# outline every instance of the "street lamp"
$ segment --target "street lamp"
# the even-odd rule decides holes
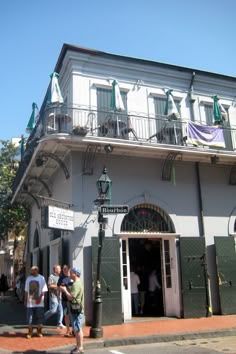
[[[98,207],[98,221],[99,225],[98,238],[98,248],[97,267],[97,271],[95,292],[93,306],[93,323],[90,329],[90,338],[100,338],[103,336],[102,319],[102,306],[101,283],[101,266],[102,254],[103,240],[105,236],[105,232],[104,230],[107,219],[103,217],[103,215],[100,210]],[[98,192],[98,197],[95,201],[96,205],[100,206],[108,203],[109,204],[111,200],[111,187],[112,183],[107,174],[107,169],[104,167],[101,177],[97,180],[96,184]]]

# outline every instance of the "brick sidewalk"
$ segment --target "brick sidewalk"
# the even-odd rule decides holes
[[[205,336],[208,334],[212,336],[214,332],[218,335],[224,333],[224,335],[236,335],[236,315],[230,315],[228,316],[214,316],[209,318],[189,319],[161,319],[153,321],[143,321],[103,327],[104,335],[102,339],[93,339],[89,338],[89,333],[90,327],[84,326],[85,348],[94,347],[106,345],[122,345],[122,340],[125,344],[134,343],[141,343],[143,338],[147,343],[149,338],[151,342],[161,340],[163,337],[175,340],[177,335],[181,335],[182,340],[187,335]],[[43,351],[51,350],[55,348],[62,348],[60,351],[67,347],[67,352],[71,349],[75,342],[75,338],[68,338],[64,337],[65,330],[59,330],[54,327],[44,327],[44,338],[33,337],[30,339],[26,339],[27,328],[20,329],[13,331],[6,331],[1,333],[0,350],[1,354],[5,350],[16,352],[29,352],[37,349]]]
[[[229,315],[227,316],[215,316],[207,318],[189,319],[157,318],[135,318],[135,322],[126,323],[121,325],[105,326],[103,328],[104,336],[100,339],[93,339],[89,338],[90,327],[84,326],[84,343],[85,348],[108,346],[115,346],[129,344],[167,341],[199,337],[212,337],[222,335],[236,335],[236,315]],[[27,327],[25,324],[25,310],[23,304],[18,304],[15,298],[10,293],[4,301],[0,301],[0,353],[8,352],[19,353],[26,352],[30,354],[30,352],[44,353],[51,352],[55,347],[55,353],[60,352],[69,352],[74,345],[75,341],[74,337],[70,338],[64,337],[65,330],[50,326],[44,327],[43,332],[45,337],[41,338],[35,337],[26,340]]]

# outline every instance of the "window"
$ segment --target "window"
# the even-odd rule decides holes
[[[213,103],[211,104],[204,104],[205,117],[206,121],[206,125],[214,125],[214,116],[213,107]],[[228,117],[228,108],[224,107],[224,108],[226,112],[227,113],[223,113],[222,111],[222,116],[225,121],[227,122],[225,122],[227,125]],[[223,124],[224,126],[226,125],[224,124]]]
[[[37,229],[36,229],[34,234],[33,243],[33,248],[38,248],[39,246],[39,233]]]
[[[212,103],[212,105],[208,104],[205,104],[204,107],[206,120],[206,124],[209,125],[213,125],[214,123],[213,105]]]
[[[154,103],[156,122],[157,141],[160,142],[171,144],[182,144],[182,123],[177,120],[167,120],[167,116],[164,115],[165,108],[166,102],[166,97],[155,97],[154,99]],[[174,98],[174,102],[178,111],[179,113],[180,111],[180,101],[175,99]]]
[[[124,217],[121,227],[121,232],[146,232],[144,233],[153,232],[174,232],[174,227],[171,220],[167,214],[162,210],[154,205],[146,204],[139,204],[131,209],[129,213]]]
[[[164,116],[165,107],[166,103],[166,97],[154,97],[154,103],[155,113],[156,117],[160,116]],[[180,100],[176,99],[174,99],[175,104],[178,111],[179,113],[180,111]]]
[[[98,125],[102,125],[106,120],[111,112],[112,114],[111,105],[111,95],[112,91],[111,89],[99,88],[98,86],[97,91],[97,108],[98,114],[97,112]],[[126,122],[127,120],[127,93],[123,91],[121,91],[121,95],[123,102],[125,110],[126,111],[120,112],[118,112],[119,116],[119,119]]]

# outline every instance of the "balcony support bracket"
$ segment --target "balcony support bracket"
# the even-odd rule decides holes
[[[51,158],[55,160],[59,165],[62,169],[65,175],[66,179],[69,179],[70,177],[69,171],[68,170],[66,166],[62,160],[56,155],[52,153],[48,152],[41,152],[37,157],[35,163],[36,161],[36,166],[39,167],[43,165],[43,164],[47,162],[48,158]]]
[[[182,154],[177,152],[170,152],[167,156],[163,166],[162,173],[162,180],[165,181],[170,181],[171,179],[172,171],[174,163],[175,160],[178,155],[182,156]]]
[[[98,145],[93,145],[89,144],[87,147],[85,153],[84,151],[83,169],[83,174],[88,175],[93,175],[94,162],[96,154],[98,150]]]

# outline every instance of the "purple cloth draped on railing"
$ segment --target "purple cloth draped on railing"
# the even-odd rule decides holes
[[[222,127],[218,126],[211,126],[203,125],[191,122],[188,122],[188,129],[187,127],[188,135],[187,133],[188,139],[188,143],[190,143],[194,145],[202,145],[216,147],[220,147],[225,148],[225,144],[223,131]]]

